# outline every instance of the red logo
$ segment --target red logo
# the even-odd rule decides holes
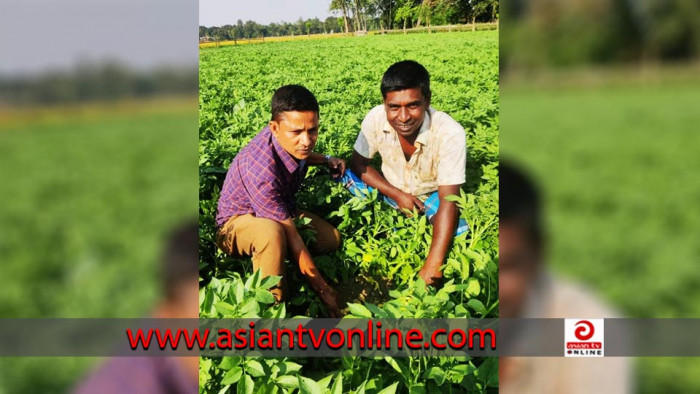
[[[580,341],[585,341],[591,338],[594,334],[594,327],[592,323],[586,320],[581,320],[575,324],[576,328],[574,333],[577,339],[582,340]]]

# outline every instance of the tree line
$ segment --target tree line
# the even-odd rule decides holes
[[[158,96],[186,96],[195,94],[198,90],[198,74],[196,66],[163,67],[146,70],[137,70],[120,63],[105,62],[103,63],[89,63],[81,64],[72,69],[48,71],[38,75],[16,76],[0,76],[0,109],[7,107],[38,105],[48,105],[83,102],[99,100],[113,100],[129,98],[142,98]]]
[[[498,0],[331,0],[328,9],[337,15],[328,17],[324,20],[317,18],[304,20],[300,18],[295,22],[272,23],[265,25],[250,21],[243,22],[240,18],[235,24],[211,27],[199,26],[199,38],[209,38],[215,40],[233,40],[266,37],[302,35],[343,32],[348,33],[358,31],[396,29],[482,22],[492,22],[498,19]]]

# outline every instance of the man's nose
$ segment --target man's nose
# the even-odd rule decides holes
[[[410,119],[410,113],[407,108],[401,108],[399,112],[399,121],[402,123],[407,123]]]
[[[311,139],[308,132],[304,132],[300,134],[300,139],[299,141],[301,145],[306,146],[310,146],[311,142]]]

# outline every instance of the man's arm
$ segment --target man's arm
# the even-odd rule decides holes
[[[427,284],[434,285],[443,277],[440,268],[444,262],[451,241],[454,235],[455,229],[458,219],[458,211],[456,203],[445,200],[445,197],[451,195],[458,195],[460,190],[460,185],[446,185],[438,187],[438,194],[440,201],[438,210],[433,220],[433,236],[431,246],[426,261],[419,274]]]
[[[309,252],[297,230],[292,218],[289,218],[279,222],[284,228],[290,254],[293,260],[297,262],[300,270],[302,274],[307,280],[313,289],[319,296],[328,310],[330,316],[336,318],[341,317],[340,310],[338,306],[336,293],[326,282],[318,269],[315,265]]]
[[[331,172],[332,176],[335,178],[343,175],[346,167],[346,163],[345,160],[339,158],[333,157],[326,158],[323,154],[312,152],[307,159],[307,163],[310,165],[324,165],[328,167]]]
[[[353,151],[350,166],[351,170],[357,175],[368,185],[376,189],[384,195],[396,201],[400,208],[410,211],[415,207],[421,212],[424,208],[423,203],[416,197],[410,194],[404,192],[390,184],[379,172],[369,165],[370,159],[366,158],[356,151]]]

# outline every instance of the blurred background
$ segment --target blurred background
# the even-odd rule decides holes
[[[183,221],[197,216],[197,91],[198,87],[197,0],[102,0],[96,1],[6,0],[0,18],[0,191],[0,317],[63,317],[67,318],[148,316],[162,296],[159,268],[166,236]],[[0,393],[45,392],[68,392],[101,362],[95,358],[0,358]],[[193,261],[193,274],[198,270]]]
[[[500,23],[501,72],[500,133],[501,158],[510,158],[528,172],[542,188],[547,228],[547,261],[555,272],[583,283],[626,317],[700,317],[700,245],[697,241],[700,231],[700,183],[695,175],[700,165],[700,137],[696,131],[700,120],[700,3],[694,0],[503,0]],[[700,392],[700,361],[696,358],[647,358],[636,360],[636,391],[642,393],[677,392]]]

